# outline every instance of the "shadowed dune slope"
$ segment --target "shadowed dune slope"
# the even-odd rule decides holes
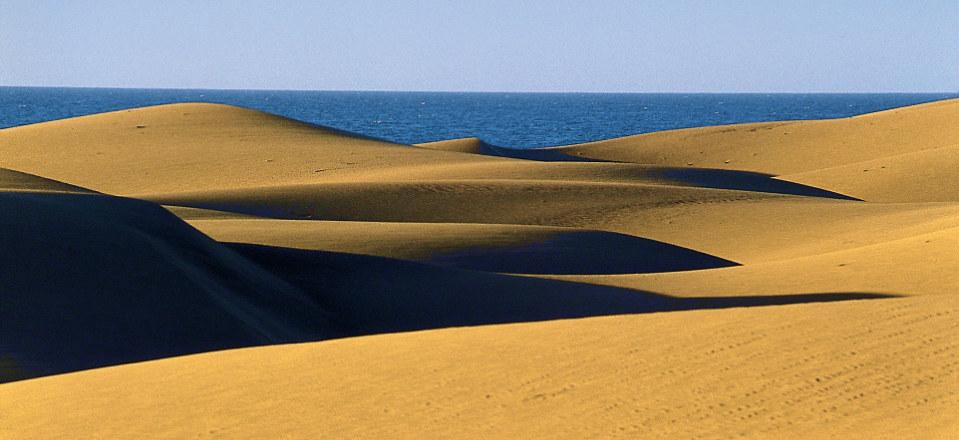
[[[340,334],[330,322],[328,314],[300,291],[206,237],[157,206],[147,202],[96,195],[0,192],[0,242],[3,250],[0,254],[0,330],[0,354],[13,366],[11,376],[34,376],[167,356],[259,344],[310,340]]]
[[[947,295],[918,298],[669,313],[455,329],[347,339],[320,343],[235,350],[90,371],[0,385],[0,436],[27,438],[110,437],[222,437],[226,438],[307,437],[586,438],[834,438],[917,439],[954,437],[959,426],[959,365],[955,360],[958,296]]]

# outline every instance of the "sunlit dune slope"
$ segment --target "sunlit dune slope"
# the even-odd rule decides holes
[[[906,107],[842,119],[805,121],[792,121],[734,125],[685,129],[646,134],[557,148],[559,152],[587,158],[662,165],[731,168],[769,173],[777,175],[792,174],[839,166],[921,151],[956,146],[959,141],[959,98]]]
[[[736,296],[767,292],[791,293],[845,291],[884,292],[905,295],[959,294],[959,226],[951,228],[843,250],[808,256],[720,269],[648,274],[561,276],[556,278],[572,281],[648,290],[676,296]]]
[[[678,185],[722,189],[740,189],[813,196],[843,197],[823,190],[771,179],[767,176],[724,170],[693,170],[630,164],[600,163],[546,163],[396,145],[241,108],[211,104],[176,104],[121,111],[0,130],[0,166],[103,192],[120,195],[163,194],[204,190],[217,191],[319,183],[475,180],[535,180]]]
[[[97,370],[2,385],[0,389],[0,436],[22,438],[133,437],[209,437],[238,438],[291,437],[606,438],[779,438],[947,439],[959,433],[959,364],[955,357],[959,296],[947,295],[918,298],[687,312],[443,330],[221,352]]]
[[[375,169],[412,164],[425,164],[439,156],[454,155],[461,161],[503,160],[415,149],[299,122],[251,110],[222,105],[197,103],[166,105],[99,114],[0,130],[0,166],[49,178],[103,192],[121,195],[203,189],[219,189],[308,182],[322,176],[355,169]]]
[[[953,146],[925,150],[880,158],[841,166],[782,176],[782,179],[813,186],[826,188],[862,199],[877,202],[922,202],[959,201],[959,175],[956,171],[959,167],[959,138]]]

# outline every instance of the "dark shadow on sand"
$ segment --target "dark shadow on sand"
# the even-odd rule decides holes
[[[657,171],[652,169],[652,174],[680,184],[708,188],[761,192],[860,201],[860,199],[839,193],[797,183],[776,179],[774,175],[748,171],[690,167],[686,168],[677,168],[663,167]],[[519,149],[500,147],[481,141],[480,153],[489,155],[547,162],[615,162],[617,161],[601,160],[568,155],[556,149]]]
[[[692,168],[663,168],[653,172],[665,179],[672,180],[682,184],[710,188],[772,193],[857,201],[863,200],[839,193],[797,183],[776,179],[774,175],[756,172],[690,167]]]
[[[211,240],[156,204],[134,199],[89,194],[0,192],[0,321],[0,382],[215,350],[284,343],[314,341],[360,335],[471,325],[523,322],[608,315],[862,299],[888,298],[894,295],[867,293],[841,293],[723,298],[679,298],[628,289],[460,269],[379,257],[242,244],[223,244]]]
[[[435,255],[427,261],[438,265],[491,272],[534,274],[616,274],[682,271],[738,266],[735,262],[683,247],[650,239],[623,234],[603,231],[573,231],[556,234],[546,240],[522,246],[474,248],[457,252]]]
[[[479,153],[485,155],[529,160],[545,162],[615,162],[617,161],[604,160],[571,156],[556,150],[539,148],[523,149],[495,146],[480,139]]]
[[[897,295],[874,293],[839,293],[682,298],[629,289],[572,282],[438,267],[431,265],[380,257],[234,243],[228,243],[229,247],[313,296],[320,307],[331,313],[349,334],[358,335],[461,326],[536,321],[609,315],[793,304],[802,303],[891,298]]]

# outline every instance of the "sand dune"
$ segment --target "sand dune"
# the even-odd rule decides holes
[[[0,323],[0,383],[0,437],[346,437],[421,436],[463,437],[838,438],[949,438],[959,435],[959,369],[955,360],[959,280],[959,99],[841,119],[752,124],[678,130],[534,151],[512,150],[469,138],[405,146],[240,108],[209,104],[176,104],[128,110],[0,130]]]
[[[805,172],[922,151],[955,146],[959,140],[959,104],[953,99],[841,119],[812,121],[792,121],[697,128],[668,131],[558,148],[553,150],[578,157],[636,163],[739,169],[781,175]]]
[[[959,375],[955,354],[959,307],[955,294],[918,298],[670,313],[456,329],[368,337],[318,343],[220,352],[51,377],[0,386],[0,407],[6,423],[0,425],[0,435],[29,438],[134,436],[255,438],[330,436],[344,438],[412,437],[501,438],[605,437],[610,438],[861,438],[865,439],[950,438],[956,433]]]
[[[415,149],[299,122],[250,110],[214,104],[176,104],[121,111],[0,130],[0,151],[3,167],[33,174],[116,195],[204,189],[226,189],[307,182],[356,169],[386,169],[401,165],[428,164],[438,156],[456,156],[458,160],[501,160]]]
[[[0,309],[2,354],[8,361],[8,377],[26,377],[224,348],[309,340],[342,334],[330,322],[330,316],[299,290],[201,234],[157,206],[143,201],[95,195],[0,192],[0,207],[6,214],[0,218],[0,275],[3,305]]]
[[[949,147],[938,148],[892,156],[830,168],[783,176],[782,179],[814,186],[831,188],[846,194],[866,200],[878,202],[918,202],[959,201],[959,176],[955,171],[959,163],[959,144]]]
[[[616,185],[519,183],[515,182],[461,183],[445,184],[349,184],[263,189],[256,192],[241,191],[215,194],[188,194],[156,199],[165,202],[265,216],[278,219],[435,223],[466,222],[484,224],[557,226],[605,230],[669,243],[739,262],[765,261],[839,250],[855,244],[875,243],[954,225],[959,221],[959,207],[949,204],[869,204],[788,198],[741,192]],[[196,224],[203,230],[215,228],[215,223]],[[261,238],[261,244],[282,244]],[[745,240],[752,233],[762,238]],[[309,235],[326,234],[322,230]]]
[[[698,295],[733,296],[751,294],[758,292],[787,292],[791,293],[840,291],[893,292],[903,295],[925,295],[954,294],[959,284],[959,228],[954,228],[838,251],[790,259],[705,271],[630,275],[584,276],[557,276],[565,280],[639,289],[645,289],[676,296]]]
[[[637,291],[478,272],[457,271],[388,259],[319,252],[296,252],[291,249],[224,245],[212,241],[154,204],[137,200],[95,195],[0,192],[0,207],[16,216],[5,216],[0,231],[5,250],[0,256],[3,260],[3,355],[12,366],[5,379],[33,376],[232,347],[322,339],[350,335],[451,326],[654,311],[697,306]],[[732,263],[660,243],[644,245],[673,251],[672,264],[713,267]],[[488,264],[493,256],[478,255],[466,266]],[[671,263],[667,261],[646,261],[646,270]],[[623,261],[635,269],[645,262]]]
[[[539,225],[582,226],[610,221],[622,212],[685,204],[723,203],[740,200],[752,200],[777,197],[766,193],[649,185],[585,182],[459,180],[448,181],[345,182],[263,187],[244,189],[145,195],[147,199],[163,204],[225,211],[268,218],[366,221],[459,222]],[[591,199],[591,204],[580,203]]]
[[[77,193],[95,193],[95,192],[81,187],[30,174],[3,168],[0,168],[0,191],[48,192]]]
[[[518,322],[631,313],[635,314],[669,311],[759,306],[813,302],[825,302],[888,298],[893,296],[868,292],[833,292],[796,295],[748,295],[720,298],[698,297],[675,297],[633,289],[629,290],[605,286],[446,268],[376,257],[243,244],[236,244],[232,248],[257,264],[274,268],[274,273],[305,291],[312,292],[317,303],[337,317],[349,334],[370,334],[456,326]]]
[[[477,154],[490,154],[489,145],[480,139],[475,137],[462,138],[446,140],[416,144],[417,147],[438,150]]]
[[[255,219],[203,219],[190,223],[220,242],[249,243],[312,250],[327,250],[421,261],[443,266],[494,272],[558,274],[635,273],[673,271],[732,266],[737,263],[661,242],[616,233],[569,228],[511,225],[436,223],[400,223],[331,221],[298,221]]]

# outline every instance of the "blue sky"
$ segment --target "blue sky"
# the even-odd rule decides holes
[[[792,92],[959,91],[959,1],[787,1],[757,0],[725,1],[361,1],[222,1],[0,0],[0,85],[369,90],[693,92]]]

